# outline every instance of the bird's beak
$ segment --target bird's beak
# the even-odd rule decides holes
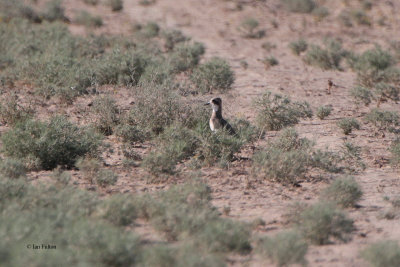
[[[203,105],[210,105],[210,102],[208,102]]]

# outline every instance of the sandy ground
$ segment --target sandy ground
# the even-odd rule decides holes
[[[322,21],[318,21],[311,15],[290,13],[284,10],[279,0],[256,1],[180,0],[159,0],[154,4],[147,6],[140,5],[138,0],[125,0],[123,12],[114,13],[104,6],[88,7],[80,1],[70,0],[65,4],[69,17],[82,7],[102,16],[105,26],[95,31],[99,33],[128,34],[133,24],[154,21],[164,28],[177,28],[194,40],[203,42],[206,47],[205,59],[215,56],[227,59],[235,72],[236,80],[231,92],[221,95],[224,102],[224,113],[227,118],[244,117],[253,120],[256,114],[252,102],[266,90],[289,95],[294,99],[308,101],[314,110],[321,105],[332,105],[333,111],[329,118],[321,121],[317,118],[301,122],[296,128],[300,135],[314,140],[318,147],[339,148],[346,139],[362,147],[362,155],[367,167],[365,171],[355,176],[364,193],[358,208],[346,210],[350,217],[355,220],[356,229],[352,241],[346,244],[337,243],[323,246],[310,246],[307,257],[310,266],[365,266],[366,262],[360,258],[359,251],[368,244],[383,239],[400,239],[400,229],[398,220],[381,219],[380,215],[391,206],[383,197],[397,195],[400,188],[399,174],[388,165],[389,153],[387,149],[394,137],[389,133],[383,137],[369,125],[363,123],[361,129],[346,137],[336,125],[337,120],[346,117],[359,117],[371,108],[356,107],[348,93],[356,81],[356,74],[347,68],[342,71],[326,71],[305,65],[301,59],[291,53],[287,45],[301,37],[312,43],[321,44],[324,37],[339,38],[345,48],[359,52],[378,44],[386,48],[390,42],[398,38],[400,1],[374,1],[372,10],[367,12],[373,21],[373,27],[359,26],[345,28],[338,23],[337,15],[346,7],[343,1],[326,1],[331,14]],[[230,207],[229,217],[248,222],[260,217],[267,223],[255,230],[254,236],[273,234],[287,228],[283,216],[293,201],[317,202],[322,189],[329,183],[330,179],[303,182],[300,187],[289,187],[266,181],[253,181],[251,177],[251,161],[237,161],[227,171],[215,167],[201,169],[203,176],[213,191],[213,204],[221,210],[225,207]],[[116,140],[111,137],[106,140],[113,149],[104,153],[104,159],[107,165],[119,174],[118,184],[104,193],[119,191],[126,192],[144,192],[164,189],[172,182],[182,182],[182,178],[177,177],[166,182],[152,183],[140,167],[122,168],[123,155]],[[237,28],[242,20],[248,17],[254,17],[260,21],[260,28],[266,29],[266,37],[259,39],[244,39]],[[244,257],[232,256],[230,264],[236,266],[269,266],[269,262],[254,254]],[[64,112],[79,122],[84,117],[90,99],[81,98],[71,107],[64,107]],[[128,108],[132,100],[128,90],[120,88],[114,95],[120,105]],[[261,60],[270,54],[279,60],[279,65],[266,69]],[[58,108],[56,101],[47,103],[38,113],[45,114]],[[69,29],[76,34],[85,34],[87,30],[82,26],[71,24]],[[400,104],[391,102],[382,104],[383,109],[400,110]],[[159,238],[143,223],[141,229],[148,238]],[[145,144],[140,148],[135,148],[140,155],[146,153],[152,144]],[[336,84],[329,96],[326,92],[328,78]],[[266,41],[277,46],[269,52],[261,47]],[[379,26],[376,21],[383,16],[387,17],[387,26]],[[46,173],[32,173],[32,179],[45,179]],[[74,177],[78,183],[85,184],[76,171]],[[244,60],[249,64],[246,70],[239,63]],[[267,140],[277,134],[273,132],[267,134]],[[346,1],[355,6],[359,1]],[[102,91],[107,92],[113,89],[104,87]],[[242,9],[237,9],[237,3],[241,3]],[[265,146],[265,140],[256,145]]]

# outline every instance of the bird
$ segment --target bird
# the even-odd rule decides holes
[[[211,105],[213,111],[212,112],[211,119],[210,117],[209,123],[211,131],[215,132],[219,130],[220,129],[225,129],[229,134],[234,135],[236,134],[234,129],[233,128],[222,116],[222,99],[218,97],[217,98],[213,98],[208,102],[204,105]]]

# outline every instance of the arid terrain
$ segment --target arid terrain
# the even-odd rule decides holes
[[[133,36],[135,24],[155,23],[162,29],[177,29],[194,41],[203,43],[206,50],[199,63],[217,57],[225,59],[234,72],[235,80],[230,90],[185,95],[191,104],[201,106],[214,97],[222,97],[224,118],[230,121],[240,118],[256,125],[258,111],[255,101],[267,91],[288,96],[293,101],[307,101],[315,114],[310,118],[302,119],[294,127],[299,136],[314,141],[316,149],[338,152],[347,141],[361,148],[360,159],[366,168],[351,172],[362,191],[362,196],[355,206],[344,208],[344,213],[355,222],[350,241],[344,242],[338,240],[321,245],[310,243],[305,257],[309,266],[368,266],[367,260],[359,254],[370,244],[386,240],[400,240],[399,216],[395,214],[391,217],[386,214],[393,208],[389,200],[400,196],[400,182],[399,171],[390,163],[392,155],[389,148],[398,133],[376,128],[372,123],[365,122],[364,117],[378,104],[374,101],[367,106],[356,102],[350,91],[358,84],[357,71],[353,70],[343,58],[338,68],[325,69],[305,62],[305,52],[295,56],[290,47],[291,42],[303,39],[310,45],[314,44],[322,47],[326,39],[334,39],[341,43],[343,49],[359,54],[378,46],[394,55],[394,67],[400,67],[400,47],[395,48],[394,43],[400,41],[400,1],[365,1],[351,0],[315,1],[326,8],[328,14],[290,12],[282,0],[253,1],[249,0],[158,0],[152,1],[124,0],[122,10],[114,12],[105,4],[89,5],[80,0],[64,0],[65,16],[71,20],[66,24],[71,33],[78,36],[86,36],[90,34],[110,36]],[[228,253],[224,262],[229,266],[276,266],[268,257],[264,257],[256,249],[257,238],[274,235],[291,228],[286,216],[292,204],[299,202],[311,204],[320,202],[323,190],[342,174],[325,172],[319,173],[314,170],[294,184],[280,183],[254,173],[253,155],[266,147],[279,136],[281,131],[266,130],[263,135],[244,145],[231,162],[222,167],[217,164],[203,165],[194,171],[187,165],[188,160],[179,161],[176,174],[152,175],[142,165],[143,158],[157,148],[157,141],[149,140],[131,145],[130,149],[140,156],[129,167],[124,163],[123,142],[114,134],[104,137],[105,146],[101,153],[102,168],[113,171],[119,178],[114,185],[103,187],[91,185],[78,168],[68,168],[64,171],[71,176],[71,184],[85,190],[96,191],[102,199],[118,193],[137,195],[167,190],[172,185],[185,183],[189,176],[198,175],[211,189],[211,202],[224,217],[251,224],[255,221],[266,222],[252,228],[251,243],[254,249],[249,253]],[[94,99],[99,95],[112,97],[120,110],[126,111],[138,104],[136,96],[128,86],[107,84],[96,87],[97,93],[77,96],[72,103],[66,103],[56,96],[46,99],[34,93],[35,85],[19,80],[10,85],[2,84],[3,96],[15,91],[22,106],[31,106],[37,119],[45,120],[56,114],[62,114],[77,125],[84,126],[94,121],[91,111]],[[138,219],[132,228],[148,244],[168,241],[162,233],[154,230],[146,220]],[[102,18],[102,26],[94,28],[77,24],[73,18],[78,11],[83,9]],[[345,26],[341,20],[341,13],[351,10],[363,10],[369,23],[358,23],[355,19],[352,26]],[[32,170],[27,173],[27,179],[31,184],[51,183],[53,170]],[[242,22],[250,17],[257,20],[256,30],[263,30],[263,35],[248,39],[241,29]],[[344,118],[356,118],[361,126],[346,136],[337,123]],[[400,111],[400,103],[389,99],[380,104],[379,109],[395,112]],[[331,114],[322,120],[315,115],[319,106],[332,106]],[[0,127],[2,135],[10,130],[11,126],[5,122]],[[276,59],[278,64],[271,64],[267,57]],[[45,1],[37,1],[33,6],[42,6]],[[328,94],[329,80],[333,83]]]

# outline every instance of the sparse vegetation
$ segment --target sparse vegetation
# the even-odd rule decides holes
[[[219,217],[216,209],[210,206],[210,190],[206,185],[196,182],[191,184],[171,186],[169,190],[160,193],[157,198],[143,198],[139,207],[139,216],[147,218],[154,227],[163,233],[171,240],[175,240],[180,237],[194,237],[196,246],[208,252],[235,252],[246,253],[251,250],[249,239],[249,229],[241,223],[233,221],[229,219]]]
[[[162,37],[165,39],[164,48],[169,51],[173,50],[176,44],[190,40],[190,38],[184,35],[181,31],[177,30],[167,30],[162,33]]]
[[[95,128],[105,135],[111,135],[114,129],[120,121],[120,111],[114,99],[110,97],[106,96],[107,97],[97,97],[93,102],[92,107],[92,111],[94,115],[94,124]]]
[[[325,189],[321,196],[325,199],[333,202],[344,208],[349,207],[354,207],[357,202],[362,196],[362,192],[360,187],[353,177],[349,176],[345,176],[337,179],[329,186]]]
[[[312,118],[312,110],[307,102],[292,102],[288,97],[277,94],[273,94],[270,92],[265,92],[260,99],[255,100],[255,106],[258,110],[257,120],[258,128],[266,130],[279,130],[285,127],[294,125],[298,123],[301,118]]]
[[[100,170],[97,175],[96,178],[96,183],[101,187],[105,187],[109,185],[114,185],[117,181],[118,180],[118,176],[111,170]]]
[[[373,49],[368,50],[360,55],[351,54],[348,58],[348,62],[351,68],[358,72],[357,73],[359,86],[356,91],[355,89],[353,94],[357,99],[362,100],[365,104],[369,104],[372,98],[377,101],[377,106],[378,108],[383,101],[390,100],[397,101],[399,98],[399,91],[398,87],[400,84],[399,73],[400,75],[400,69],[394,66],[395,61],[392,55],[388,52],[381,49],[382,48],[378,46]],[[370,90],[369,94],[366,89]]]
[[[274,263],[278,266],[287,266],[291,264],[300,264],[304,266],[308,263],[305,257],[308,249],[308,245],[303,239],[301,235],[295,231],[291,230],[282,232],[273,237],[266,237],[259,240],[257,247],[258,252],[264,256],[267,256]]]
[[[257,30],[257,29],[259,25],[259,21],[253,18],[247,18],[242,21],[238,29],[240,29],[239,30],[245,38],[262,38],[265,34],[265,30]]]
[[[348,172],[352,173],[356,173],[356,172],[365,170],[366,166],[364,162],[361,157],[361,147],[355,145],[350,142],[344,142],[343,146],[341,148],[340,154],[342,159],[344,163],[344,167]]]
[[[116,12],[117,11],[121,11],[123,8],[123,0],[107,0],[106,4],[110,6],[112,11]]]
[[[8,94],[0,104],[0,119],[2,123],[12,126],[21,121],[27,120],[28,119],[32,117],[33,113],[34,113],[32,109],[24,107],[18,103],[18,96],[16,95],[10,94],[9,96]]]
[[[92,185],[100,169],[100,163],[98,159],[94,158],[81,158],[79,159],[78,159],[75,165],[81,171],[83,175],[85,180],[87,180]]]
[[[234,73],[231,69],[227,62],[223,59],[214,57],[208,61],[200,65],[192,72],[191,79],[198,90],[202,93],[207,93],[215,91],[215,90],[226,91],[230,89],[234,81]]]
[[[317,8],[313,9],[312,14],[313,14],[317,21],[321,21],[322,20],[330,14],[329,10],[326,7],[322,6],[318,6]]]
[[[225,131],[220,131],[212,133],[199,124],[196,128],[192,129],[186,128],[179,124],[172,125],[163,132],[158,138],[157,143],[157,149],[149,154],[143,161],[143,165],[150,173],[155,174],[165,173],[170,174],[175,173],[176,163],[194,156],[196,160],[200,160],[201,164],[210,165],[219,164],[223,166],[228,164],[234,159],[234,154],[240,150],[243,145],[253,140],[256,130],[246,120],[241,120],[233,123],[233,127],[237,130],[236,135],[232,135]]]
[[[356,119],[352,118],[343,118],[345,119],[341,119],[337,124],[339,128],[340,127],[345,135],[349,135],[353,130],[354,129],[360,129],[360,125],[358,121]]]
[[[319,107],[318,107],[316,115],[318,115],[316,116],[322,120],[328,116],[329,116],[333,109],[332,106],[321,106]]]
[[[272,56],[269,56],[265,58],[261,61],[263,62],[266,69],[270,68],[271,67],[279,64],[279,62],[276,58]]]
[[[142,27],[141,26],[141,31],[140,31],[144,36],[148,38],[152,38],[158,36],[160,31],[160,28],[158,24],[154,22],[148,22],[147,24]]]
[[[343,50],[340,42],[333,40],[325,40],[325,49],[317,45],[311,45],[310,49],[308,49],[306,54],[304,60],[307,64],[319,67],[325,70],[334,69],[341,70],[340,64],[342,59],[345,55],[347,53]]]
[[[334,204],[326,202],[322,202],[309,206],[303,207],[303,210],[293,210],[293,215],[291,219],[295,226],[305,238],[314,244],[319,245],[329,244],[335,240],[343,242],[348,242],[351,238],[351,233],[354,229],[353,220],[349,219],[340,209],[336,208]]]
[[[24,164],[20,160],[9,158],[4,158],[0,163],[0,174],[4,176],[5,177],[17,179],[18,178],[25,177],[26,175],[27,170]]]
[[[338,166],[340,159],[338,155],[313,149],[313,143],[309,140],[305,138],[299,138],[299,136],[293,128],[289,128],[284,130],[280,136],[276,141],[269,144],[268,148],[262,150],[255,154],[253,158],[254,162],[253,168],[253,172],[256,176],[285,184],[296,184],[306,175],[308,170],[315,168],[331,172],[339,172],[342,168]]]
[[[307,50],[308,46],[308,43],[303,39],[299,39],[299,40],[291,42],[289,45],[289,47],[295,55],[299,55],[303,52]]]
[[[192,46],[186,43],[182,43],[184,44],[179,44],[174,47],[174,50],[170,56],[168,62],[171,72],[181,72],[193,69],[199,62],[200,56],[204,54],[205,50],[204,45],[200,43],[194,43]],[[221,71],[218,67],[213,69],[217,72]],[[215,76],[219,75],[216,72]]]
[[[371,26],[371,21],[370,19],[364,11],[360,9],[355,9],[357,10],[352,10],[350,14],[351,14],[351,16],[356,23],[360,25],[364,25]]]
[[[390,147],[390,151],[392,155],[390,160],[393,166],[398,167],[400,166],[400,139],[398,136],[392,143]]]
[[[289,11],[293,12],[304,13],[311,13],[317,5],[316,4],[313,0],[281,0],[281,2],[283,2]]]
[[[358,104],[362,103],[363,104],[366,106],[368,106],[372,101],[373,95],[370,89],[360,86],[355,86],[350,92],[351,96],[354,98],[357,103]]]
[[[364,116],[365,121],[371,123],[376,127],[381,130],[392,129],[400,124],[400,118],[398,113],[396,112],[380,110],[381,109],[376,109],[372,109],[370,113],[366,114],[365,118]]]
[[[44,19],[49,21],[52,22],[57,20],[64,21],[68,21],[67,17],[66,17],[64,12],[65,12],[64,8],[62,6],[62,0],[53,0],[46,2],[45,6],[44,11],[41,15]]]
[[[75,22],[78,24],[85,25],[83,26],[90,27],[101,27],[103,24],[102,18],[99,16],[95,16],[84,10],[80,10],[75,17]]]
[[[269,52],[274,49],[276,49],[276,45],[270,42],[265,42],[263,43],[262,43],[261,47],[268,52]]]
[[[369,262],[371,266],[376,267],[387,267],[392,266],[392,267],[400,265],[400,248],[397,241],[393,240],[385,240],[383,241],[377,242],[368,246],[368,247],[361,251],[361,255],[365,260]]]
[[[386,235],[400,217],[400,198],[387,165],[389,160],[397,169],[400,165],[400,129],[396,103],[400,98],[399,39],[391,35],[400,24],[395,15],[396,1],[344,0],[214,1],[178,6],[155,0],[141,0],[130,2],[123,0],[0,0],[0,250],[1,266],[178,266],[273,265],[282,266],[315,264],[345,265],[362,261],[373,266],[398,266],[399,246],[393,241],[384,241],[361,252],[362,259],[353,254],[343,259],[342,252],[354,245],[371,241],[377,234]],[[211,109],[202,105],[211,97],[221,97],[224,103],[223,114],[236,133],[223,130],[210,131],[209,120]],[[335,122],[352,116],[366,124],[351,137],[336,137]],[[289,216],[290,226],[281,220],[284,206],[291,199],[303,200]],[[382,208],[358,207],[381,197],[390,202]],[[361,105],[381,105],[382,110],[347,104],[349,94]],[[26,247],[32,244],[56,245],[57,249],[36,250]],[[360,225],[355,242],[346,245],[332,244],[350,241],[353,228]],[[347,133],[359,126],[348,121],[339,123]],[[325,248],[313,246],[311,255],[305,255],[310,244],[331,244]],[[360,184],[368,195],[368,201],[361,201]],[[343,23],[354,27],[349,29],[336,24],[343,14]],[[330,89],[335,88],[324,100],[326,81]],[[341,208],[350,208],[352,221]],[[282,94],[263,93],[263,87]],[[277,234],[258,237],[259,232],[269,232]],[[299,59],[324,70],[305,66]],[[204,179],[190,179],[198,174],[205,174]],[[270,30],[272,35],[266,40],[260,39]],[[266,206],[271,214],[260,217]],[[252,107],[248,104],[254,97],[259,98]],[[237,39],[238,34],[251,40]],[[355,175],[359,185],[349,175]]]
[[[44,122],[33,120],[28,120],[20,123],[2,135],[3,148],[4,153],[8,156],[19,159],[24,160],[28,166],[46,169],[52,169],[60,165],[64,165],[68,167],[72,167],[78,157],[88,154],[97,154],[97,149],[100,144],[100,137],[88,129],[80,128],[69,122],[66,118],[58,116],[53,118],[48,122]]]

